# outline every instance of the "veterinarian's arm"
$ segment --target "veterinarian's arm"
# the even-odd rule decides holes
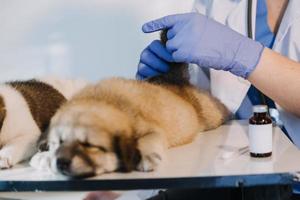
[[[269,49],[263,47],[260,43],[250,39],[217,22],[206,17],[200,14],[192,13],[186,13],[188,14],[171,15],[146,23],[143,27],[143,31],[148,33],[164,29],[168,29],[168,39],[165,50],[171,54],[172,59],[176,62],[180,62],[193,63],[203,67],[212,68],[218,70],[224,70],[249,80],[254,85],[288,111],[299,116],[300,116],[300,64],[280,55]],[[160,65],[141,66],[138,70],[145,71],[145,68],[149,66],[159,68]],[[154,54],[161,58],[160,51],[156,50]],[[151,59],[145,55],[141,61]]]
[[[290,112],[295,114],[300,117],[300,63],[291,60],[265,47],[262,56],[256,68],[250,75],[247,79],[265,94],[270,97],[286,110]]]

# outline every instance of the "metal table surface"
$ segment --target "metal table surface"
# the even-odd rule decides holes
[[[300,151],[289,140],[279,128],[274,128],[273,151],[272,157],[268,158],[260,158],[254,159],[249,156],[249,152],[243,151],[239,154],[237,150],[248,145],[247,128],[247,122],[243,121],[232,121],[216,129],[199,134],[193,143],[178,147],[168,150],[168,160],[163,164],[159,170],[151,172],[111,173],[87,179],[77,180],[69,180],[64,176],[42,171],[38,171],[32,168],[25,163],[8,170],[4,170],[0,171],[0,191],[81,191],[104,190],[121,190],[144,189],[173,188],[197,188],[230,187],[261,185],[288,184],[292,182],[300,168]]]

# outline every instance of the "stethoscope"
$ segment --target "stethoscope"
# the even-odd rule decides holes
[[[252,26],[252,6],[253,2],[252,0],[248,0],[247,11],[247,33],[249,38],[253,39]]]
[[[255,39],[253,38],[252,25],[253,25],[252,20],[252,8],[253,2],[252,0],[248,0],[247,15],[247,36],[252,39]],[[275,116],[272,116],[271,111],[271,109],[273,113],[276,113],[276,116],[278,112],[276,108],[269,107],[268,112],[270,114],[279,126],[283,126],[282,125],[278,117],[273,117]],[[262,104],[264,104],[270,106],[267,102],[268,97],[266,96],[261,92],[260,93],[260,97]],[[285,132],[287,131],[284,128]]]
[[[253,39],[253,33],[252,24],[253,26],[252,19],[252,10],[253,2],[252,0],[248,0],[247,11],[247,36],[252,39]],[[266,101],[266,96],[264,94],[260,92],[260,96],[262,103],[266,105],[267,104]]]

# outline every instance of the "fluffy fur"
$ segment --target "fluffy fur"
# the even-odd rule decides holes
[[[228,112],[224,105],[206,92],[197,89],[188,83],[187,67],[183,64],[172,64],[171,71],[167,74],[153,78],[146,81],[128,80],[121,78],[113,78],[101,81],[94,85],[87,87],[59,109],[51,122],[49,136],[50,151],[54,154],[53,161],[55,169],[68,176],[74,177],[89,176],[114,171],[129,171],[133,170],[146,171],[155,170],[165,158],[166,149],[191,142],[197,133],[218,127],[227,119]]]
[[[76,92],[87,84],[82,81],[65,80],[53,78],[46,78],[41,81],[35,80],[23,81],[19,81],[4,83],[0,85],[0,155],[0,169],[9,168],[33,155],[37,150],[37,144],[39,139],[48,126],[51,118],[59,107]]]

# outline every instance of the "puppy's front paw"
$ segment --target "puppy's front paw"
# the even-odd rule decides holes
[[[9,157],[5,157],[0,155],[0,169],[7,169],[12,167],[12,165],[10,161],[10,158]]]
[[[160,165],[162,161],[162,156],[157,153],[153,152],[153,153],[146,155],[142,155],[142,158],[140,162],[137,167],[138,170],[140,171],[147,172],[156,170]]]
[[[52,157],[55,155],[52,155],[52,152],[46,151],[42,152],[39,152],[34,155],[30,160],[29,165],[34,168],[38,170],[49,171],[51,171],[51,163]]]

